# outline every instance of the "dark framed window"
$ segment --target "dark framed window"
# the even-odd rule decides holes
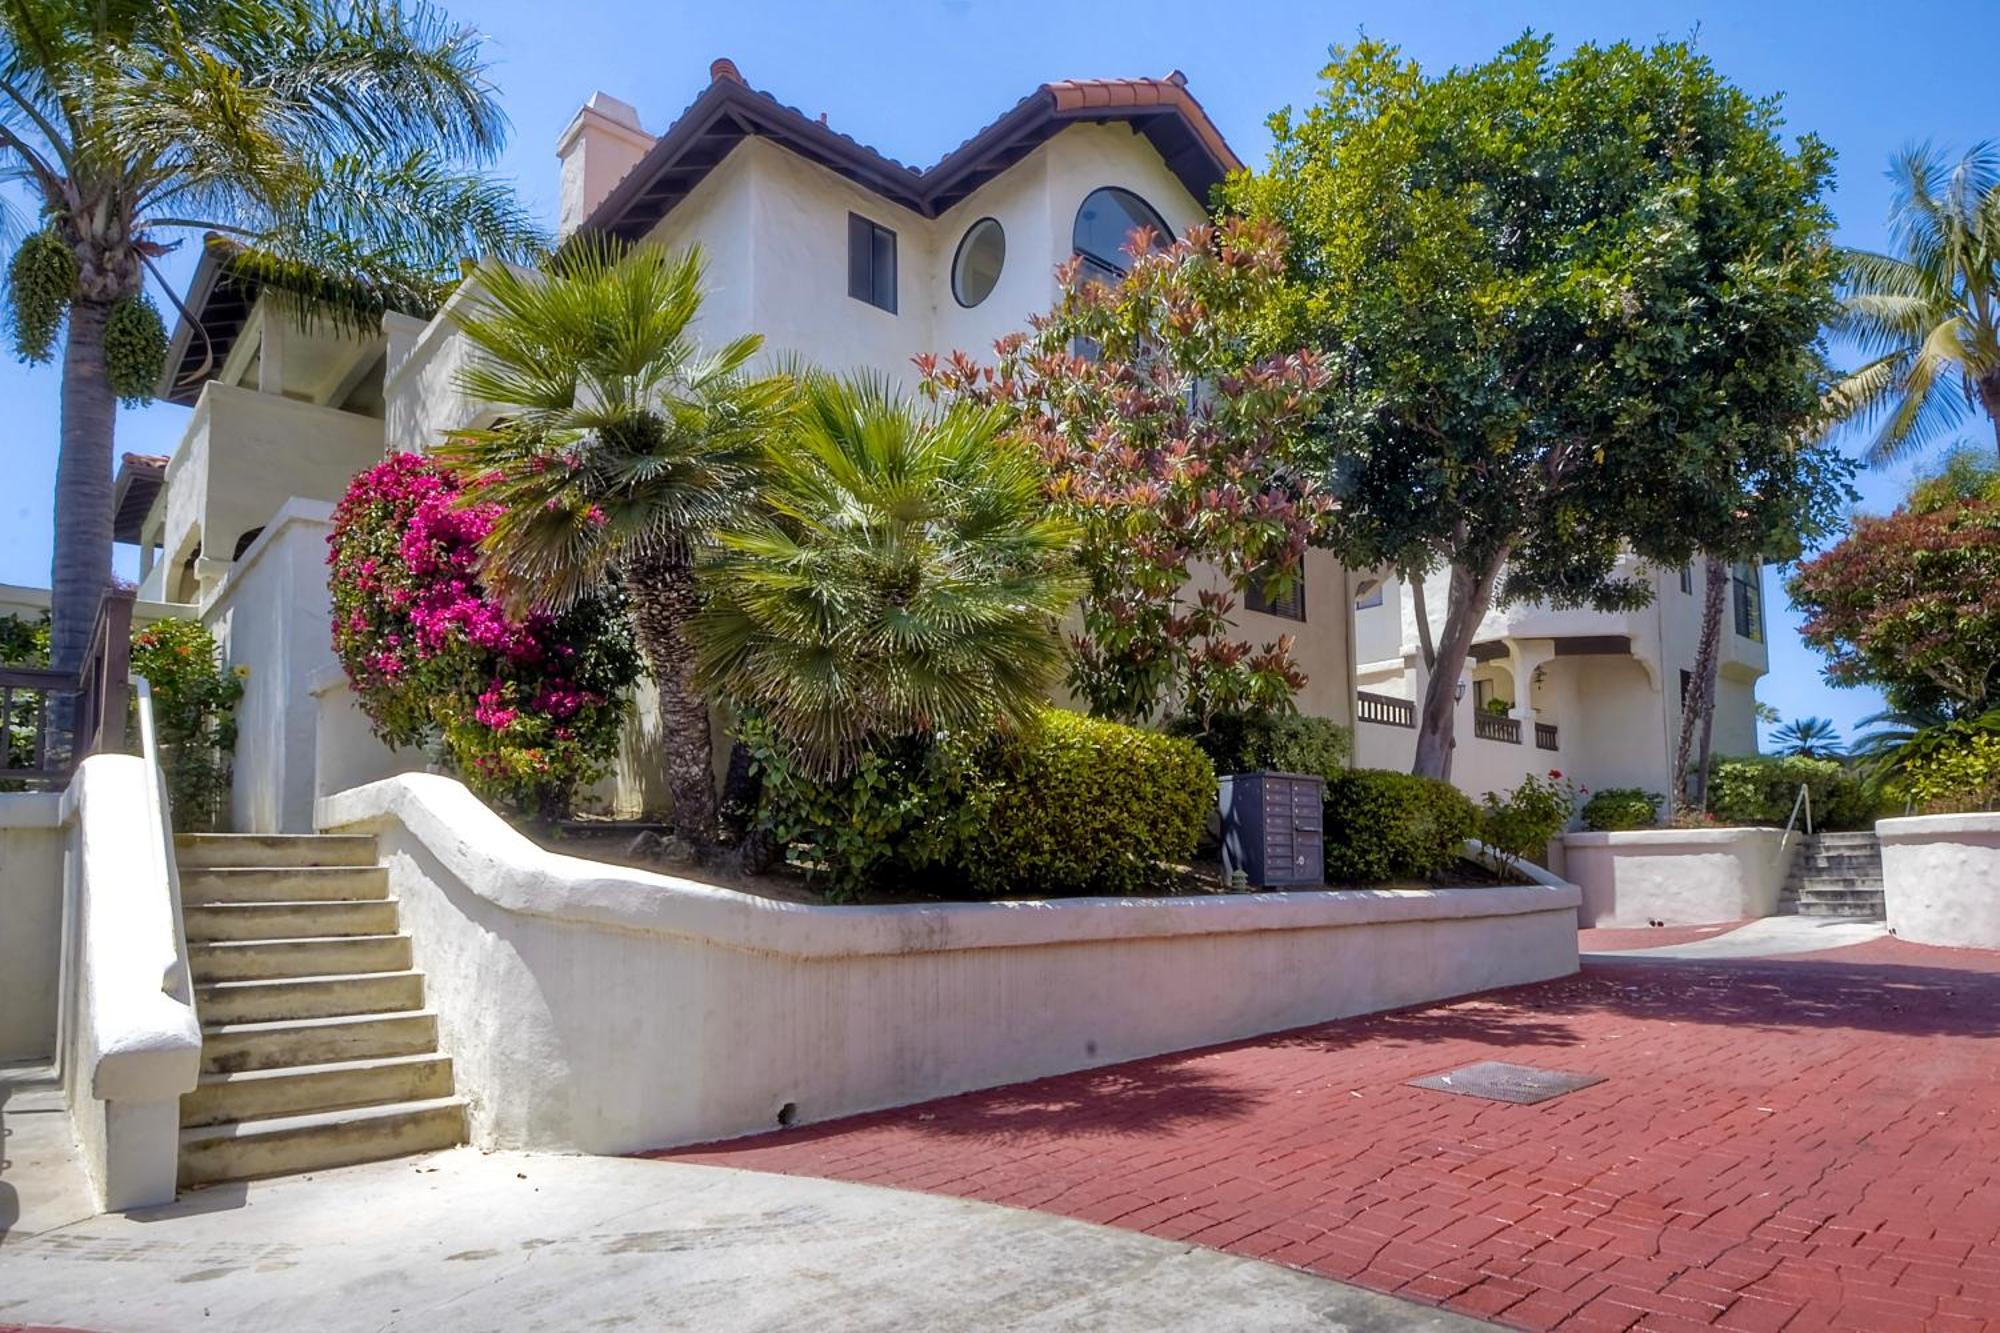
[[[848,217],[848,275],[850,296],[893,314],[897,312],[897,271],[896,232],[851,212]]]
[[[1738,635],[1749,640],[1762,642],[1763,636],[1763,622],[1758,567],[1750,564],[1737,564],[1732,568],[1733,602],[1735,630]]]
[[[951,277],[954,299],[963,307],[976,307],[988,297],[996,285],[1005,261],[1005,237],[1003,228],[996,218],[987,217],[974,222],[962,238],[954,257]]]
[[[1151,230],[1153,249],[1161,248],[1173,243],[1173,234],[1156,209],[1134,193],[1117,187],[1103,187],[1089,193],[1080,206],[1073,225],[1073,249],[1083,260],[1083,276],[1113,284],[1127,272],[1131,257],[1128,251],[1135,231],[1142,227]]]
[[[1247,610],[1302,622],[1306,621],[1304,572],[1302,568],[1296,572],[1286,593],[1276,598],[1270,596],[1266,587],[1268,576],[1267,569],[1260,568],[1249,575],[1244,604]]]
[[[1680,567],[1679,573],[1680,591],[1685,594],[1691,594],[1693,590],[1693,569],[1691,564]]]

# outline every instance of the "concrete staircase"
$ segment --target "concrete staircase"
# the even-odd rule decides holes
[[[1882,866],[1880,846],[1873,832],[1823,833],[1804,839],[1791,871],[1785,897],[1796,902],[1797,913],[1808,916],[1883,919],[1884,913]]]
[[[184,1186],[359,1163],[456,1145],[465,1139],[465,1103],[455,1096],[451,1064],[437,1049],[436,1013],[423,1007],[423,975],[412,969],[411,947],[370,836],[180,835],[176,847],[197,1012],[204,1028],[200,1084],[181,1102],[180,1184]]]

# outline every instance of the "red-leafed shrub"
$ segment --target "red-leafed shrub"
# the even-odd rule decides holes
[[[355,478],[335,511],[329,554],[334,646],[360,706],[382,739],[394,746],[437,744],[468,785],[483,796],[527,812],[550,813],[564,805],[576,786],[600,776],[615,752],[629,688],[639,668],[619,593],[610,587],[558,614],[512,619],[479,580],[479,545],[498,513],[496,506],[462,503],[459,485],[449,473],[416,454],[394,454]]]

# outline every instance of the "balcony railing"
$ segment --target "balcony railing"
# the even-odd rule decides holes
[[[1536,722],[1535,727],[1535,743],[1538,749],[1553,751],[1559,749],[1558,736],[1558,727],[1554,724]]]
[[[1359,721],[1391,726],[1414,729],[1416,725],[1416,709],[1413,701],[1361,691],[1356,692],[1356,715]]]
[[[129,697],[130,631],[134,598],[131,590],[109,589],[100,603],[93,643],[82,669],[75,673],[43,668],[0,667],[0,737],[4,737],[4,754],[0,754],[0,790],[64,787],[81,757],[103,751],[122,751],[126,744]]]
[[[1514,744],[1519,744],[1521,740],[1521,723],[1517,718],[1481,712],[1474,715],[1474,733],[1479,738]]]

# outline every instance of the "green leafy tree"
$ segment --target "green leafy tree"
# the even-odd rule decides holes
[[[1158,248],[1143,229],[1131,239],[1131,270],[1114,285],[1090,279],[1073,259],[1062,274],[1064,293],[1053,313],[1033,320],[1031,333],[1000,340],[997,365],[983,368],[964,355],[917,358],[933,394],[1001,405],[1047,468],[1049,499],[1081,527],[1080,558],[1087,579],[1069,683],[1099,716],[1144,724],[1164,711],[1207,720],[1224,713],[1289,712],[1305,678],[1292,659],[1290,635],[1259,645],[1241,636],[1233,612],[1253,584],[1274,601],[1298,590],[1306,548],[1325,535],[1333,503],[1309,463],[1308,438],[1329,379],[1317,356],[1300,351],[1271,353],[1265,316],[1282,287],[1282,237],[1272,226],[1237,219]],[[1200,564],[1218,573],[1221,587],[1191,583]]]
[[[798,406],[768,438],[761,507],[719,534],[701,573],[707,604],[694,623],[699,685],[762,717],[810,774],[844,775],[864,750],[888,741],[940,731],[981,735],[1000,723],[1018,727],[1040,706],[1065,665],[1060,622],[1082,586],[1072,556],[1076,530],[1045,505],[1040,465],[1025,445],[1006,436],[1003,413],[962,403],[942,411],[911,407],[874,380],[805,376]]]
[[[237,732],[234,710],[244,691],[241,675],[223,670],[216,640],[199,621],[167,618],[134,631],[131,641],[131,671],[147,680],[152,692],[156,727],[174,827],[181,832],[214,830],[221,822],[230,787],[231,763]]]
[[[0,160],[32,197],[40,227],[14,247],[8,268],[15,349],[30,362],[50,360],[60,337],[63,381],[52,574],[54,666],[76,667],[86,650],[97,602],[111,575],[113,434],[116,400],[144,401],[160,376],[167,337],[146,288],[154,263],[191,231],[211,231],[251,246],[249,261],[311,309],[332,293],[413,309],[432,303],[468,249],[519,257],[531,252],[537,235],[505,191],[477,171],[499,151],[506,128],[472,32],[453,26],[438,9],[391,0],[17,0],[0,7]]]
[[[1413,585],[1432,569],[1448,568],[1448,599],[1419,716],[1416,772],[1448,774],[1456,685],[1481,619],[1494,604],[1529,599],[1615,610],[1644,603],[1645,585],[1617,573],[1625,552],[1677,567],[1704,549],[1730,554],[1808,525],[1841,501],[1842,465],[1829,447],[1801,444],[1824,387],[1817,338],[1833,307],[1834,254],[1823,200],[1831,154],[1811,135],[1785,148],[1776,103],[1749,98],[1684,45],[1584,47],[1555,64],[1547,38],[1525,35],[1488,62],[1430,77],[1391,47],[1368,41],[1334,52],[1320,100],[1301,117],[1275,115],[1269,168],[1230,182],[1228,204],[1284,226],[1298,292],[1284,319],[1330,360],[1339,389],[1321,428],[1340,503],[1335,542],[1352,565],[1395,568]]]
[[[460,324],[475,353],[459,380],[460,390],[504,414],[495,427],[455,433],[437,453],[467,481],[467,502],[498,506],[484,543],[481,578],[517,611],[561,612],[616,575],[630,597],[634,631],[659,695],[674,829],[696,847],[710,844],[718,833],[709,706],[695,679],[696,659],[689,625],[700,608],[695,564],[712,531],[737,519],[755,494],[763,443],[780,418],[790,392],[787,381],[744,374],[761,341],[749,335],[706,353],[688,332],[703,299],[700,254],[584,241],[566,246],[540,275],[495,265],[484,270]]]
[[[1979,144],[1955,162],[1924,144],[1896,155],[1888,173],[1896,186],[1890,228],[1896,254],[1849,250],[1837,329],[1853,337],[1871,359],[1838,383],[1829,398],[1836,414],[1876,426],[1865,452],[1868,464],[1881,467],[1948,437],[1975,411],[1984,413],[2000,448],[2000,144]]]

